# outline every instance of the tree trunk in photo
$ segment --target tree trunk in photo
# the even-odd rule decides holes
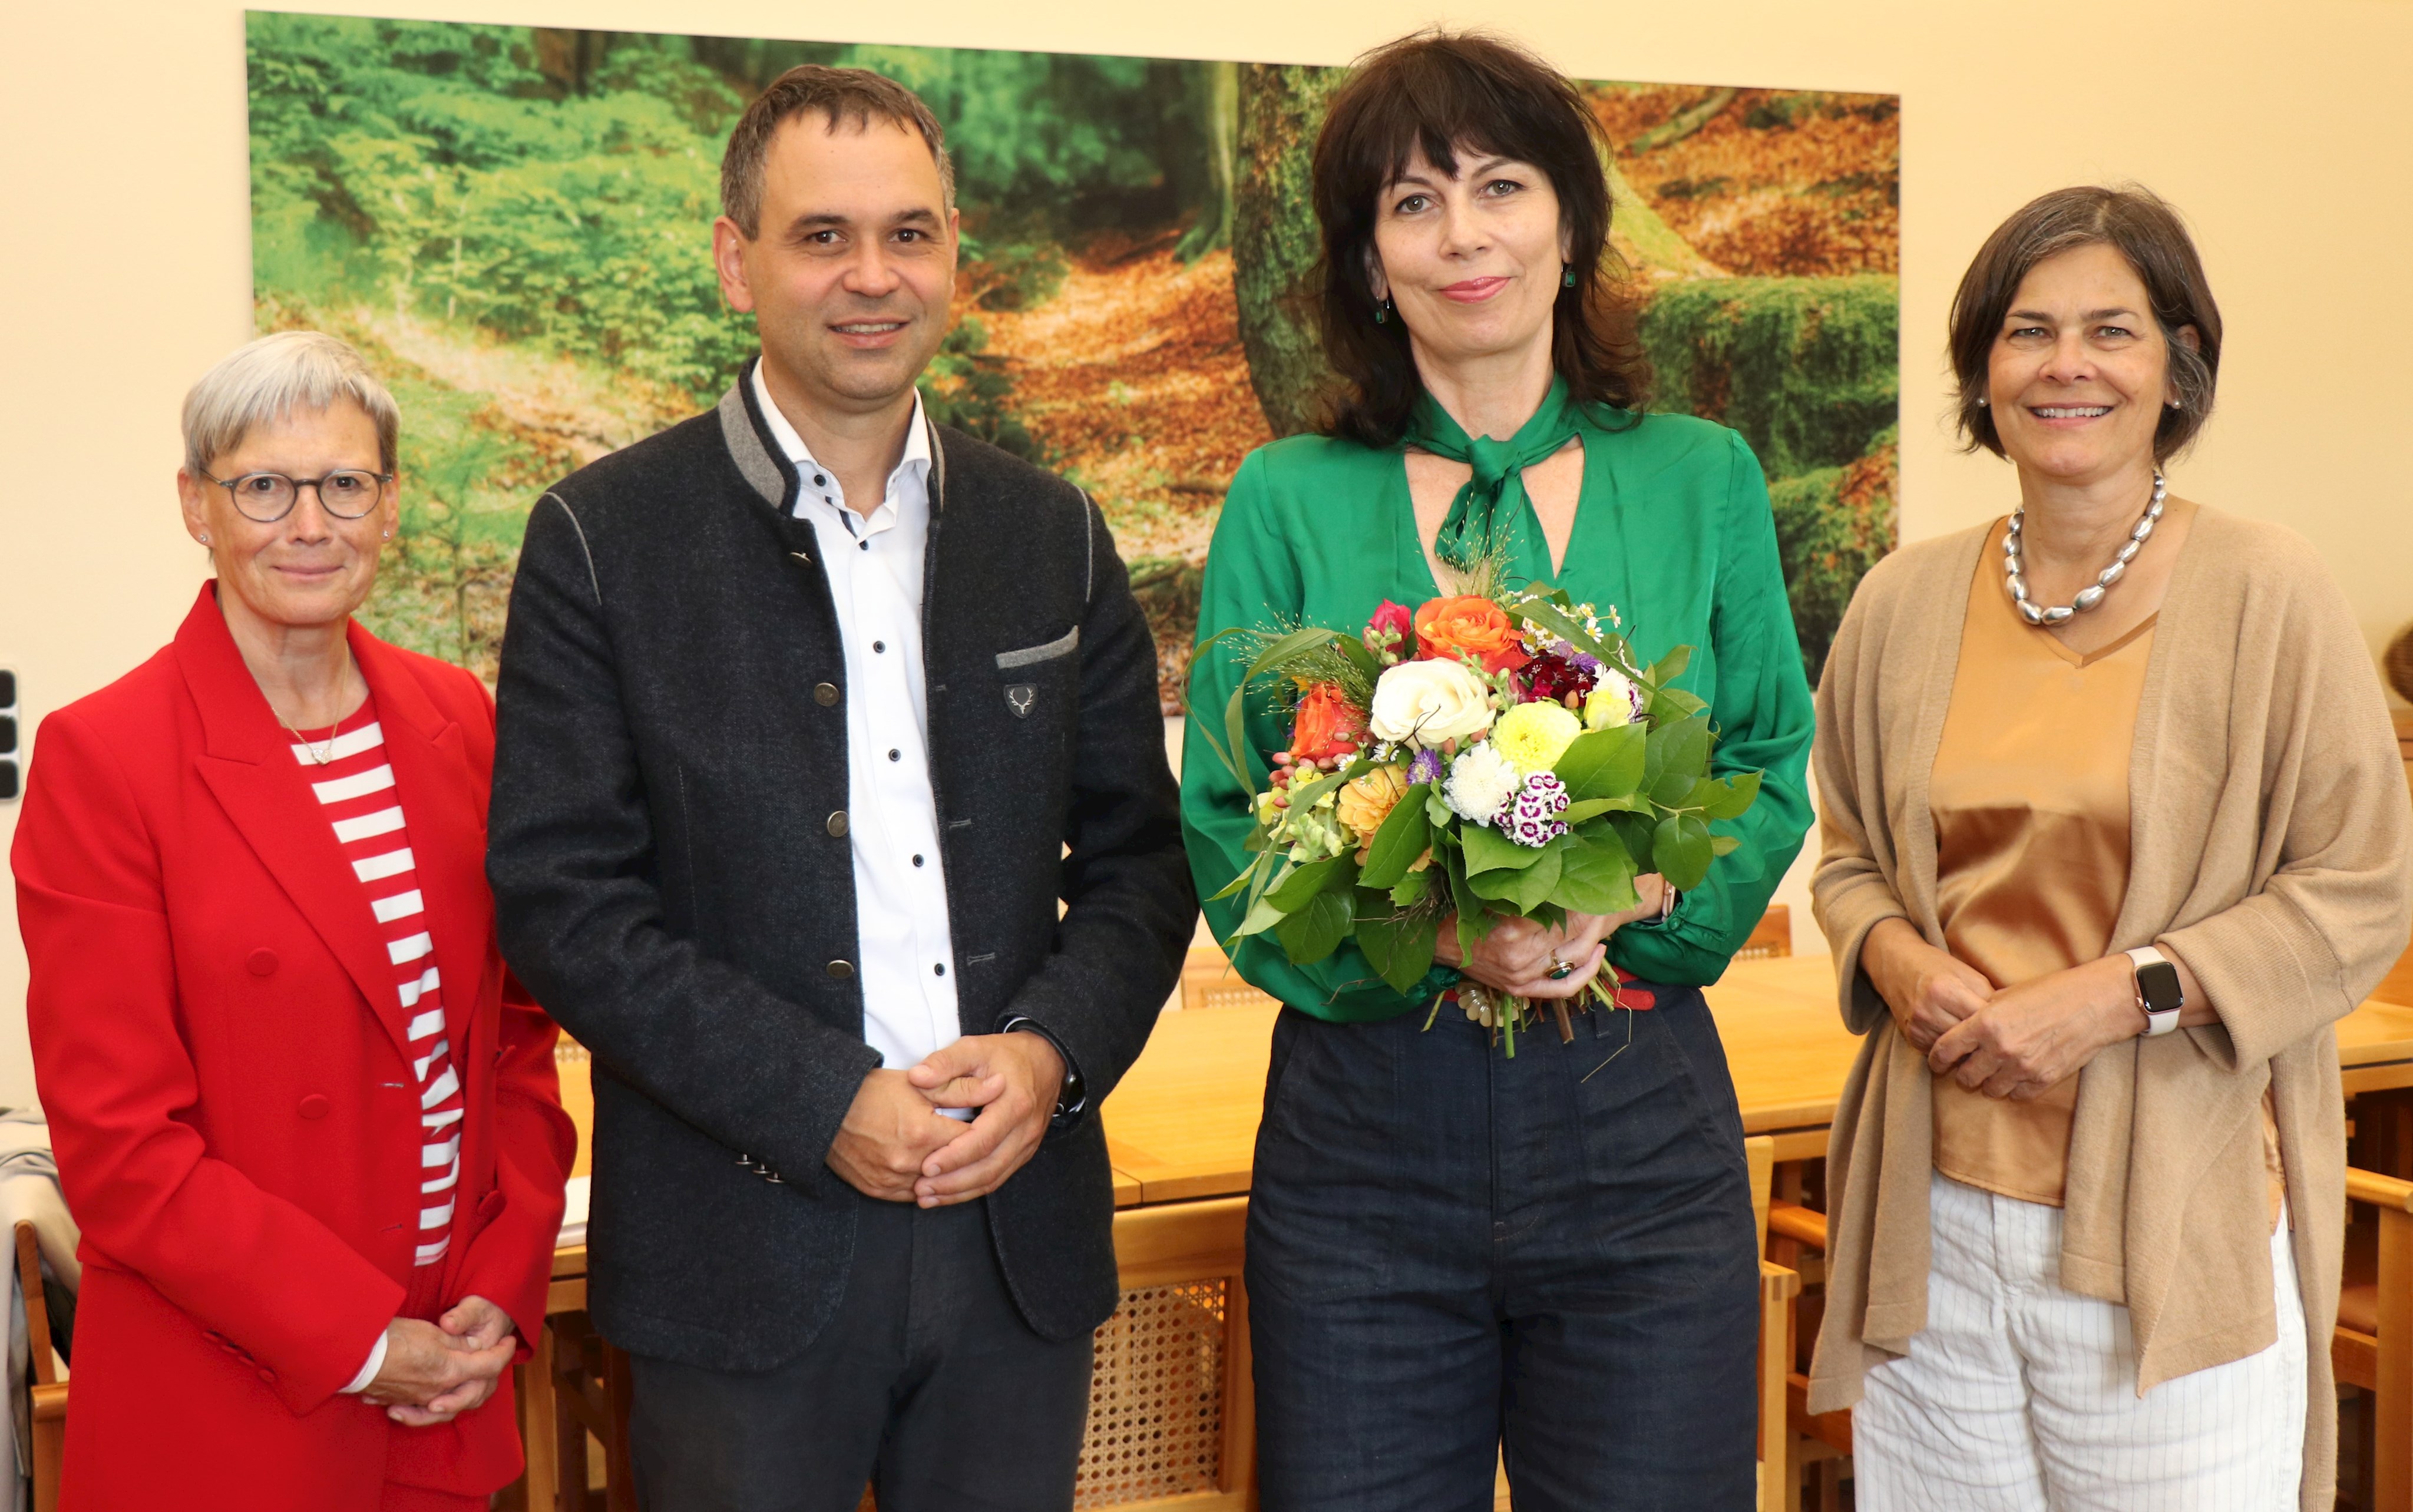
[[[1335,379],[1323,355],[1316,328],[1310,278],[1321,252],[1320,233],[1311,207],[1310,161],[1329,98],[1345,76],[1341,68],[1244,64],[1238,67],[1238,118],[1232,241],[1239,331],[1256,397],[1275,436],[1283,437],[1310,429]]]

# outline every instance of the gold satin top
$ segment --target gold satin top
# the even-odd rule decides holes
[[[2002,989],[2104,956],[2127,888],[2130,850],[2129,778],[2135,721],[2157,615],[2105,648],[2084,657],[2020,618],[2000,580],[2000,526],[1980,557],[1967,609],[1950,703],[1931,778],[1931,805],[1937,840],[1938,909],[1947,950]],[[2027,1201],[2062,1205],[2080,1077],[2072,1075],[2030,1103],[1989,1098],[1938,1076],[1934,1090],[1934,1165],[1952,1179]]]

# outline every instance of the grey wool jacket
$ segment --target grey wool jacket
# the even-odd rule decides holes
[[[836,1308],[849,1272],[859,1197],[823,1162],[851,1100],[880,1057],[864,1042],[852,865],[841,814],[850,797],[840,630],[812,528],[791,515],[799,484],[742,377],[715,409],[584,467],[548,492],[530,514],[502,652],[489,860],[506,958],[538,1000],[593,1056],[595,1116],[589,1295],[598,1327],[622,1348],[712,1370],[761,1371],[799,1356]],[[929,749],[964,1033],[985,1033],[1026,1015],[1067,1051],[1095,1106],[1138,1055],[1177,977],[1196,917],[1158,704],[1154,644],[1101,513],[1077,488],[966,435],[934,424],[924,616]],[[987,1200],[996,1249],[1016,1306],[1043,1337],[1070,1339],[1103,1323],[1118,1300],[1105,1140],[1093,1111],[1053,1131],[1031,1160]]]

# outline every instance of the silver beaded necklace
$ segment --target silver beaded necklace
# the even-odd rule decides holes
[[[2041,608],[2029,599],[2023,572],[2021,540],[2024,506],[2014,511],[2004,545],[2006,586],[2021,616],[2031,625],[2053,626],[2065,622],[2076,615],[2097,607],[2110,587],[2122,577],[2163,515],[2168,482],[2156,467],[2150,502],[2112,562],[2098,574],[2095,583],[2079,591],[2069,605]]]

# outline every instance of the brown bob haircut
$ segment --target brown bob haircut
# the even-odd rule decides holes
[[[2154,452],[2158,463],[2184,450],[2198,434],[2213,409],[2222,342],[2222,321],[2194,243],[2174,209],[2146,188],[2080,186],[2047,193],[2020,209],[1990,236],[1964,274],[1951,306],[1948,346],[1958,386],[1958,422],[1971,451],[1981,447],[2000,456],[2005,452],[1986,398],[1991,352],[2021,282],[2036,265],[2059,254],[2093,245],[2111,245],[2123,256],[2143,284],[2164,341],[2178,408],[2163,408],[2156,430]],[[2198,342],[2191,350],[2179,334],[2191,326]]]
[[[1348,387],[1335,398],[1325,431],[1375,448],[1396,445],[1404,436],[1422,388],[1401,321],[1378,321],[1370,277],[1379,202],[1418,148],[1438,170],[1455,175],[1463,154],[1493,156],[1532,164],[1548,178],[1559,200],[1576,281],[1557,293],[1553,339],[1553,363],[1577,401],[1638,410],[1648,397],[1651,369],[1636,336],[1637,311],[1608,238],[1613,206],[1604,159],[1606,137],[1577,86],[1532,53],[1497,37],[1429,29],[1387,44],[1361,57],[1333,98],[1311,157],[1312,201],[1322,230],[1320,319],[1326,357]]]
[[[721,165],[720,192],[723,214],[751,238],[758,235],[768,147],[779,126],[808,111],[820,111],[832,132],[843,123],[860,131],[876,119],[917,131],[927,144],[939,170],[946,207],[953,208],[955,190],[953,166],[944,147],[942,128],[925,102],[911,91],[877,73],[858,68],[804,65],[787,70],[748,105],[732,132]]]

